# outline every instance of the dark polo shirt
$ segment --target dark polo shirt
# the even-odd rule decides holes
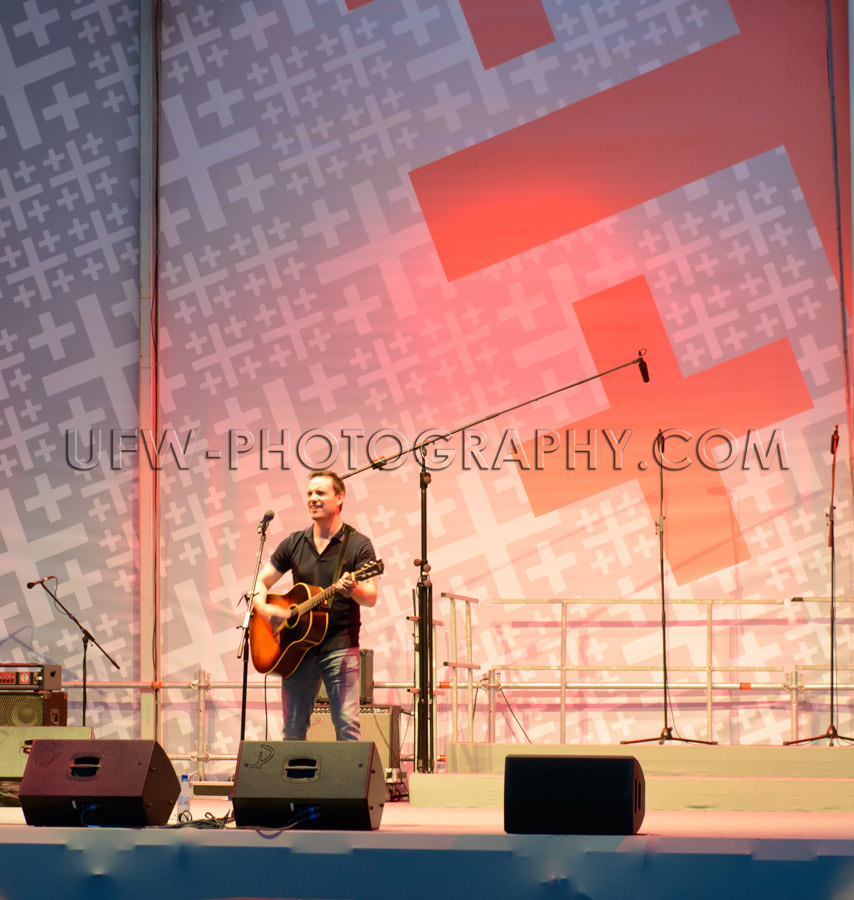
[[[270,559],[273,566],[282,573],[292,572],[294,584],[300,583],[325,588],[332,584],[337,567],[345,532],[344,525],[319,555],[312,539],[313,525],[303,530],[292,533],[277,546]],[[329,651],[359,646],[360,606],[352,599],[336,593],[330,602],[328,627],[324,640],[317,646],[316,651]],[[350,537],[340,572],[353,572],[366,563],[376,559],[373,546],[369,538],[354,530]]]

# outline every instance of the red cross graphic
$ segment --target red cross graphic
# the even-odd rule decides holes
[[[541,0],[502,0],[501,4],[492,0],[459,0],[484,68],[488,69],[554,41],[554,34],[542,4]]]
[[[832,265],[836,266],[836,231],[828,93],[825,68],[826,44],[824,4],[793,0],[729,0],[741,33],[686,57],[412,171],[411,179],[448,279],[453,280],[673,190],[784,144]],[[836,40],[837,120],[841,125],[839,159],[848,160],[848,130],[844,125],[848,101],[845,3],[832,3]],[[842,197],[849,197],[850,179],[847,164],[841,165]],[[845,214],[843,246],[849,248],[850,217]]]
[[[484,68],[488,69],[538,48],[552,43],[555,37],[541,0],[459,0],[460,5]],[[353,11],[366,5],[374,0],[346,0],[346,9]],[[419,14],[410,11],[410,17],[417,19]]]
[[[658,429],[684,429],[696,439],[711,428],[726,429],[740,439],[750,430],[763,429],[813,406],[789,342],[786,338],[689,377],[683,377],[645,279],[639,277],[577,302],[573,307],[598,370],[603,371],[623,361],[614,357],[616,345],[625,345],[627,334],[647,349],[651,381],[645,384],[636,371],[616,372],[601,381],[611,404],[608,410],[567,426],[575,429],[578,443],[585,443],[587,431],[598,432],[601,445],[603,429],[611,429],[618,439],[625,428],[635,429],[625,449],[622,470],[614,470],[610,452],[598,454],[596,469],[588,471],[586,457],[579,457],[575,471],[567,470],[565,453],[558,451],[545,456],[545,469],[522,471],[522,481],[536,516],[582,500],[636,478],[639,482],[652,518],[657,522],[659,511],[660,472],[651,452]],[[665,457],[674,463],[688,458],[691,464],[682,470],[664,472],[665,552],[677,583],[688,583],[750,557],[719,473],[699,462],[691,444],[671,438],[665,444]],[[525,447],[533,464],[534,446]],[[644,460],[650,465],[645,469],[638,467]],[[756,463],[757,477],[764,475]]]

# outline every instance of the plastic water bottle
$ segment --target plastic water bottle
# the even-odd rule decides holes
[[[182,774],[180,777],[180,791],[177,802],[176,811],[176,817],[179,822],[186,822],[191,821],[191,815],[190,804],[191,792],[188,774]]]

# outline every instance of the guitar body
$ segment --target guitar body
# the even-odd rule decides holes
[[[324,589],[298,582],[287,594],[267,594],[267,602],[281,608],[284,621],[281,625],[277,622],[275,628],[262,616],[252,613],[248,627],[252,662],[257,671],[265,675],[275,671],[285,679],[295,672],[308,650],[321,643],[326,634],[328,626],[328,601],[333,600],[335,589],[334,585]],[[353,578],[358,582],[383,574],[384,566],[382,559],[366,563],[353,573]]]
[[[274,672],[286,678],[295,672],[308,650],[317,645],[324,639],[328,625],[328,609],[314,608],[295,617],[293,621],[286,622],[277,633],[268,621],[259,615],[253,614],[250,619],[249,632],[251,659],[256,670],[265,675]],[[305,603],[323,590],[314,586],[298,583],[286,594],[267,594],[267,602],[281,608],[284,617],[291,608]]]

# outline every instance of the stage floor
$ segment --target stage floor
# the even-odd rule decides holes
[[[39,900],[56,895],[68,900],[140,900],[153,897],[187,900],[221,900],[225,898],[314,898],[318,900],[377,900],[401,896],[415,900],[558,898],[565,900],[682,900],[686,898],[844,900],[854,899],[854,813],[679,811],[648,811],[637,836],[505,835],[501,809],[418,807],[399,801],[386,804],[378,831],[283,831],[233,827],[66,828],[26,826],[20,807],[0,808],[0,896],[5,900]],[[224,816],[230,808],[226,798],[193,797],[192,810],[195,820]]]
[[[647,810],[637,837],[702,838],[741,840],[831,840],[854,841],[854,813],[830,812],[815,813],[772,811],[757,812],[709,810],[674,811]],[[504,834],[503,809],[451,808],[412,806],[405,800],[385,804],[378,833],[409,835],[487,835]],[[230,805],[226,798],[194,797],[190,808],[194,819],[202,820],[209,816],[222,820],[230,811]],[[11,829],[23,829],[39,833],[44,829],[27,827],[20,807],[0,807],[0,844]],[[225,830],[244,831],[236,828],[232,821]]]
[[[321,900],[449,900],[542,898],[548,900],[752,900],[773,896],[774,900],[854,900],[854,783],[849,748],[749,748],[658,746],[634,748],[646,774],[646,811],[638,835],[513,835],[504,832],[503,790],[505,758],[515,747],[459,745],[454,751],[460,771],[411,775],[405,784],[411,799],[386,802],[377,830],[294,830],[223,825],[231,809],[225,785],[198,782],[191,802],[192,824],[142,828],[29,826],[19,806],[0,806],[0,900],[38,900],[53,896],[73,900],[232,900],[250,898]],[[526,754],[593,757],[621,755],[612,747],[525,747]],[[532,812],[567,808],[567,821],[577,822],[567,794],[543,784]],[[14,802],[14,786],[7,782],[0,801]],[[590,763],[567,765],[578,776]]]

